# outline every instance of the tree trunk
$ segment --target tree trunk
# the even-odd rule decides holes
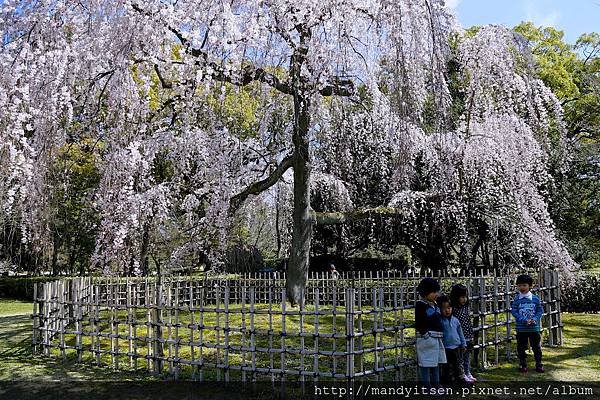
[[[70,244],[68,254],[69,254],[68,259],[68,267],[70,270],[70,274],[72,275],[76,274],[75,261],[76,250],[74,244]]]
[[[292,242],[290,258],[287,273],[286,289],[288,298],[292,305],[297,304],[304,305],[305,289],[308,277],[313,220],[310,207],[310,175],[311,171],[308,134],[310,120],[309,111],[309,99],[296,93],[294,97],[295,117],[295,126],[293,138],[295,152],[294,161],[294,185],[293,189],[294,199],[293,222]]]
[[[279,207],[280,203],[280,188],[277,189],[275,212],[276,210],[275,219],[275,227],[277,244],[277,248],[276,259],[279,259],[282,245],[280,227],[279,228],[280,220],[280,211]]]
[[[310,111],[311,89],[302,78],[301,73],[308,51],[307,45],[311,35],[310,28],[302,25],[296,27],[300,35],[299,44],[292,55],[290,61],[290,75],[292,82],[292,92],[294,103],[294,126],[292,139],[294,147],[293,163],[294,177],[294,184],[293,191],[294,201],[292,241],[290,258],[287,270],[286,291],[288,299],[292,305],[298,304],[302,307],[304,306],[305,292],[308,276],[313,219],[311,214],[310,201],[310,176],[311,170],[309,144]]]
[[[52,276],[54,276],[58,275],[58,253],[61,246],[60,239],[60,238],[57,232],[57,230],[56,226],[55,229],[53,233],[53,249],[51,263],[51,272]]]
[[[142,243],[140,254],[140,269],[143,276],[147,276],[149,272],[149,258],[148,251],[149,253],[150,231],[150,224],[151,223],[147,222],[143,224]]]

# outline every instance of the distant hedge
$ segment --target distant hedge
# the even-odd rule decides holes
[[[33,300],[33,292],[34,284],[53,281],[64,277],[44,276],[39,276],[37,277],[0,277],[0,298],[7,298],[31,301]]]
[[[582,312],[595,313],[600,312],[600,274],[592,274],[584,272],[578,276],[574,282],[567,285],[561,285],[561,310],[569,312]]]

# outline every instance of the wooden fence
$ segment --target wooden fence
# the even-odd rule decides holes
[[[374,273],[342,273],[336,281],[325,274],[311,274],[307,288],[307,300],[304,308],[290,307],[285,296],[285,276],[280,274],[206,275],[202,277],[126,278],[72,278],[36,285],[34,292],[33,325],[33,350],[48,355],[106,364],[115,368],[142,369],[183,379],[203,380],[310,379],[352,379],[366,377],[401,380],[413,379],[415,370],[414,304],[418,296],[416,287],[422,276],[387,272]],[[475,366],[481,368],[511,357],[514,345],[514,321],[510,312],[510,304],[515,294],[515,275],[501,276],[490,272],[478,275],[437,276],[446,293],[453,283],[460,282],[468,286],[475,336]],[[540,296],[544,309],[542,329],[549,345],[561,344],[560,293],[557,270],[539,270],[534,275],[537,285],[533,291]]]

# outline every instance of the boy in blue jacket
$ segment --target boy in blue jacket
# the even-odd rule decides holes
[[[447,362],[442,370],[442,382],[447,385],[455,383],[462,384],[466,382],[463,366],[463,355],[466,349],[466,342],[460,321],[456,317],[452,315],[452,306],[450,300],[446,295],[438,297],[437,302],[441,310],[441,319],[443,331],[443,342],[445,350]]]
[[[511,310],[516,322],[516,327],[517,351],[519,359],[519,371],[525,374],[528,370],[526,360],[526,352],[529,342],[533,351],[537,372],[544,372],[542,361],[540,322],[543,310],[539,297],[532,294],[530,290],[533,284],[533,279],[528,275],[519,275],[516,281],[518,292],[511,305]]]

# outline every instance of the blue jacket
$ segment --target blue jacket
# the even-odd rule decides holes
[[[452,316],[450,318],[446,317],[441,318],[442,322],[443,332],[443,340],[444,348],[450,349],[454,349],[460,346],[466,347],[466,342],[464,337],[462,328],[459,320],[456,317]]]
[[[511,304],[511,312],[516,321],[516,332],[535,332],[540,331],[540,325],[543,308],[540,300],[538,296],[532,295],[530,291],[529,293],[527,293],[532,296],[520,297],[518,293]],[[530,319],[536,320],[536,324],[527,325],[526,321]]]

